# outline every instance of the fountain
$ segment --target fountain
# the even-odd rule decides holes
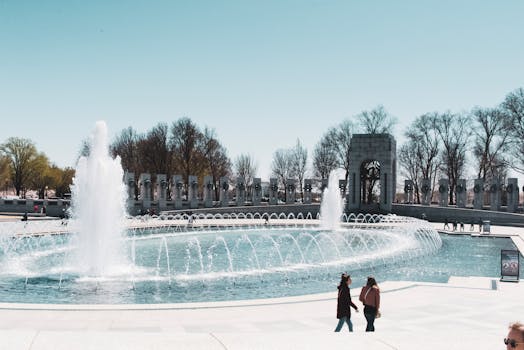
[[[96,125],[92,138],[89,156],[80,158],[77,165],[72,187],[72,209],[74,222],[78,240],[76,253],[71,263],[80,274],[91,276],[103,276],[119,274],[128,269],[129,263],[122,251],[122,242],[125,225],[126,210],[125,206],[126,190],[122,181],[123,173],[119,157],[112,159],[108,152],[107,129],[105,122],[99,121]]]
[[[337,170],[332,170],[329,176],[328,183],[328,187],[325,188],[322,195],[322,199],[320,211],[321,219],[321,228],[325,230],[336,230],[340,228],[340,224],[343,211],[343,202],[338,185],[339,178]]]
[[[107,147],[107,128],[103,122],[98,122],[95,129],[90,155],[79,161],[73,187],[73,216],[65,227],[60,221],[0,223],[0,302],[45,303],[120,304],[185,302],[259,298],[331,291],[341,271],[351,271],[355,281],[372,273],[380,279],[419,279],[440,280],[448,274],[440,272],[447,258],[439,259],[443,239],[425,221],[392,215],[342,214],[342,203],[335,173],[330,175],[329,185],[324,193],[320,221],[309,213],[301,213],[296,216],[272,213],[200,214],[193,225],[189,226],[187,215],[182,214],[125,218],[125,190],[122,181],[123,175],[119,160],[109,157]],[[270,222],[278,220],[279,226],[263,225],[267,215]],[[421,265],[431,266],[432,260],[441,261],[439,266],[420,269]]]

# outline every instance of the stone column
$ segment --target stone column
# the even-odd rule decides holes
[[[512,213],[516,212],[519,204],[519,196],[518,179],[516,178],[508,178],[508,185],[506,186],[507,198],[507,211]]]
[[[293,204],[295,203],[296,183],[294,179],[286,179],[286,204]]]
[[[304,182],[304,204],[311,204],[312,202],[312,180],[310,179],[305,179]]]
[[[500,180],[496,178],[494,178],[491,184],[489,189],[490,193],[490,210],[495,211],[499,211],[501,206],[501,199],[500,201],[501,189]]]
[[[236,182],[236,205],[239,206],[244,206],[245,204],[246,187],[245,180],[243,177],[237,177]]]
[[[127,191],[128,201],[134,201],[135,197],[135,180],[134,173],[132,172],[125,172],[124,177],[124,181]]]
[[[413,181],[411,180],[405,180],[404,193],[404,202],[412,204],[413,202],[413,187],[414,189]]]
[[[188,184],[188,194],[189,208],[194,209],[198,208],[198,180],[197,176],[191,175],[189,175]]]
[[[158,202],[158,206],[159,210],[163,210],[167,207],[166,203],[167,199],[167,187],[166,174],[157,174],[156,187],[156,196],[155,200]]]
[[[432,192],[431,183],[430,179],[426,178],[423,178],[421,184],[422,204],[425,205],[430,205],[431,203],[431,198]]]
[[[259,206],[261,202],[262,192],[261,178],[254,178],[253,181],[253,199],[252,201],[254,206]]]
[[[275,178],[270,178],[269,191],[269,205],[276,205],[278,200],[278,188],[277,179]]]
[[[476,209],[480,210],[483,208],[484,200],[484,183],[482,179],[475,179],[474,181],[474,185],[473,189],[474,195],[473,205],[475,210]]]
[[[455,191],[456,197],[456,206],[459,208],[466,208],[467,196],[466,180],[464,179],[459,179],[456,188],[456,193]]]
[[[152,190],[151,181],[151,177],[149,173],[142,173],[139,178],[140,194],[140,195],[139,199],[141,200],[143,209],[150,209],[151,205],[151,188]]]
[[[183,196],[184,184],[183,179],[181,175],[174,175],[172,178],[172,198],[174,202],[174,208],[177,210],[182,209],[183,205]]]
[[[204,178],[203,191],[203,195],[204,207],[209,208],[213,206],[213,177],[211,176],[205,176]]]
[[[227,177],[221,177],[219,182],[220,186],[220,205],[223,207],[228,207],[229,205],[229,181]]]
[[[449,183],[448,179],[440,179],[439,182],[439,206],[443,207],[447,207],[449,202]]]

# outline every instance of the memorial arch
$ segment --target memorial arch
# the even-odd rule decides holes
[[[350,172],[348,182],[348,191],[346,199],[346,210],[350,212],[390,212],[396,191],[396,142],[393,136],[389,134],[357,134],[352,137],[350,144]]]

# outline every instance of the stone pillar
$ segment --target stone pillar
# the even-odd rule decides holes
[[[220,188],[220,205],[223,207],[228,207],[229,205],[229,181],[227,177],[221,177],[220,180],[219,184]]]
[[[304,182],[304,204],[311,204],[312,202],[312,180],[310,179],[305,179]]]
[[[447,207],[449,202],[449,183],[448,179],[440,179],[439,182],[439,206],[443,207]]]
[[[351,173],[349,174],[347,210],[352,212],[361,210],[368,211],[391,212],[392,204],[396,194],[396,142],[392,135],[386,134],[353,134],[350,144],[350,153],[349,157],[352,161]],[[373,205],[362,201],[363,197],[361,187],[363,183],[363,178],[361,173],[364,165],[373,163],[376,162],[378,172],[380,175],[380,196],[378,201],[373,201]]]
[[[466,207],[467,197],[467,193],[466,180],[464,179],[459,179],[456,188],[456,193],[455,191],[456,199],[456,206],[459,208],[464,208]]]
[[[152,187],[151,184],[151,177],[149,173],[142,173],[139,178],[140,194],[140,199],[142,202],[142,208],[145,209],[149,209],[151,206],[151,199],[152,201],[151,194]]]
[[[29,212],[27,213],[32,213],[34,210],[34,200],[32,199],[27,199],[26,202],[25,211]]]
[[[254,206],[259,206],[261,202],[262,192],[261,178],[254,178],[253,181],[253,197],[252,202]]]
[[[191,175],[190,174],[188,181],[188,196],[189,208],[194,209],[198,208],[198,180],[197,176]]]
[[[166,208],[167,194],[167,187],[166,174],[157,174],[156,187],[156,197],[155,199],[158,203],[158,208],[161,210]]]
[[[475,179],[474,182],[474,189],[473,187],[474,197],[473,203],[474,209],[482,210],[481,209],[483,208],[484,200],[484,183],[482,179]]]
[[[413,181],[411,180],[405,180],[404,193],[404,202],[412,204],[413,202],[413,187],[414,189]]]
[[[278,183],[276,178],[270,178],[269,193],[269,205],[276,205],[278,201]]]
[[[236,205],[239,206],[245,206],[246,188],[245,179],[242,177],[237,177],[236,182]]]
[[[422,201],[422,205],[430,205],[431,203],[432,188],[430,179],[426,178],[424,178],[423,180],[422,178],[421,189]]]
[[[507,211],[512,213],[516,212],[519,204],[519,196],[518,179],[516,178],[508,178],[508,185],[506,186],[507,198]]]
[[[494,178],[491,184],[489,189],[490,193],[490,210],[495,211],[499,211],[501,206],[501,199],[500,201],[501,189],[500,180],[496,178]]]
[[[127,191],[127,200],[132,202],[135,198],[135,180],[134,173],[130,172],[125,172],[124,177],[124,181]]]
[[[286,179],[286,204],[293,204],[295,203],[296,193],[296,181],[293,179]]]
[[[205,176],[204,178],[203,191],[203,195],[204,207],[209,208],[213,206],[213,177],[211,176]]]
[[[167,199],[167,186],[166,175],[164,174],[157,174],[156,187],[156,193],[155,200],[160,201],[166,201]]]
[[[183,179],[181,175],[174,175],[172,178],[172,198],[174,202],[174,208],[177,210],[182,209],[184,184]]]

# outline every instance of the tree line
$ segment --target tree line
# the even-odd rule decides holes
[[[49,193],[49,191],[58,197],[63,197],[70,193],[70,187],[74,173],[74,169],[69,167],[61,168],[52,163],[44,153],[38,152],[33,142],[27,139],[15,137],[10,137],[4,143],[0,145],[0,183],[1,189],[7,194],[9,188],[14,188],[16,196],[25,198],[27,190],[32,190],[36,191],[39,198],[45,198]]]
[[[404,134],[408,141],[403,144],[398,153],[402,174],[407,179],[413,180],[416,200],[420,203],[420,186],[423,178],[429,178],[434,187],[437,177],[444,176],[449,179],[449,203],[455,203],[454,193],[459,179],[471,175],[488,183],[494,180],[499,180],[504,183],[510,169],[524,173],[524,89],[520,88],[507,94],[502,102],[494,107],[475,107],[472,111],[459,113],[445,112],[434,112],[421,115],[407,128]],[[468,169],[475,170],[474,174],[467,174]]]
[[[510,168],[524,173],[524,88],[519,88],[507,94],[498,107],[476,107],[470,112],[430,112],[418,116],[410,125],[406,126],[403,133],[407,140],[397,151],[401,177],[414,181],[415,199],[420,203],[420,186],[423,178],[429,178],[433,185],[440,176],[448,177],[450,184],[450,203],[454,203],[454,191],[459,179],[466,175],[466,169],[475,169],[475,176],[489,182],[494,178],[505,179]],[[144,173],[173,175],[180,174],[186,179],[191,175],[196,175],[201,182],[204,176],[211,175],[216,185],[221,177],[244,177],[249,188],[257,171],[257,166],[254,156],[243,153],[232,162],[214,130],[207,127],[201,128],[188,118],[181,118],[169,124],[159,123],[143,134],[130,127],[121,130],[110,145],[110,154],[120,157],[124,170],[137,174]],[[327,179],[331,170],[344,169],[346,181],[350,172],[351,160],[349,156],[351,136],[357,133],[374,134],[391,133],[398,120],[380,105],[371,110],[362,112],[328,128],[314,148],[311,160],[312,169],[307,168],[310,161],[308,152],[298,138],[294,147],[277,149],[273,154],[271,168],[272,176],[277,178],[282,188],[287,189],[287,179],[295,179],[299,193],[303,196],[303,181],[308,176],[321,180]],[[61,169],[50,163],[45,154],[38,152],[30,139],[10,138],[0,146],[0,185],[9,183],[16,191],[17,195],[23,194],[28,188],[37,190],[39,196],[43,197],[47,187],[55,190],[58,197],[68,192],[75,170],[71,168]],[[371,174],[376,173],[377,164],[371,162],[366,170]],[[80,154],[86,155],[89,151],[89,144],[83,143]],[[215,185],[215,194],[218,199],[219,188]]]

